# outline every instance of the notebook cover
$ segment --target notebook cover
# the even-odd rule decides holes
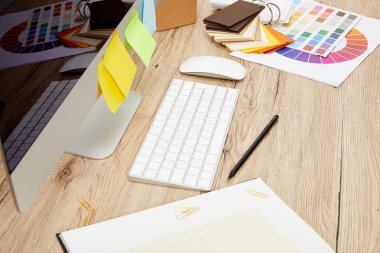
[[[259,13],[266,7],[249,2],[243,1],[238,1],[208,17],[204,19],[204,23],[209,24],[215,24],[229,28],[250,17],[252,17],[256,14],[257,15]]]
[[[192,24],[196,22],[197,4],[197,0],[160,0],[156,8],[156,31],[161,31],[181,26]]]

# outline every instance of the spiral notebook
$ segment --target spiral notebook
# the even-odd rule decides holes
[[[58,237],[68,252],[87,252],[162,253],[181,252],[185,253],[196,252],[202,253],[213,252],[225,253],[230,252],[274,252],[295,253],[308,252],[329,253],[334,252],[326,242],[276,195],[261,179],[255,179],[250,181],[215,191],[122,217],[61,233]]]

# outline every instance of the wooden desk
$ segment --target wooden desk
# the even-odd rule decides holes
[[[341,87],[336,89],[310,80],[256,64],[240,61],[248,71],[244,81],[236,82],[184,76],[178,72],[179,64],[192,55],[215,55],[231,58],[221,46],[212,42],[205,32],[202,21],[212,10],[207,0],[198,0],[198,24],[154,34],[159,46],[148,69],[139,64],[134,87],[144,98],[137,112],[114,155],[106,160],[95,161],[64,154],[34,203],[27,213],[21,214],[16,211],[4,175],[0,173],[0,252],[62,252],[54,234],[81,226],[87,213],[76,200],[79,195],[91,202],[97,211],[94,222],[98,222],[199,194],[199,192],[130,182],[126,176],[170,82],[174,78],[180,78],[240,89],[241,93],[213,188],[218,189],[260,176],[270,187],[335,249],[339,252],[380,252],[380,98],[380,49],[375,50],[352,74]],[[228,173],[254,139],[274,114],[280,114],[279,122],[233,180],[227,181]],[[378,1],[330,0],[322,2],[328,4],[376,18],[380,18]]]

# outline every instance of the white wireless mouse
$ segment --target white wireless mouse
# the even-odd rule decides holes
[[[196,56],[190,58],[183,62],[180,68],[180,72],[186,74],[207,77],[224,79],[235,80],[242,80],[245,75],[245,68],[239,63],[229,59],[220,57],[210,56]]]
[[[91,53],[86,53],[78,55],[75,56],[70,59],[61,67],[60,72],[61,73],[65,74],[76,73],[80,73],[84,72],[95,57],[97,54],[97,52],[89,52]]]

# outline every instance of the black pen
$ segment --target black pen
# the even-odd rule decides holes
[[[257,138],[246,152],[242,157],[231,171],[228,178],[230,179],[231,178],[236,174],[244,163],[248,158],[250,155],[259,144],[261,141],[267,134],[272,127],[276,122],[279,117],[278,115],[275,115],[265,128],[263,130]]]

